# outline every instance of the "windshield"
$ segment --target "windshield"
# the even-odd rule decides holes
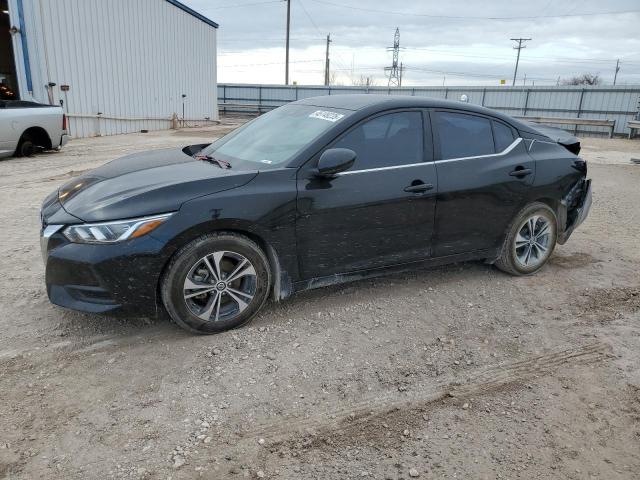
[[[282,167],[312,141],[347,116],[351,111],[339,109],[296,104],[289,104],[271,111],[257,118],[202,150],[201,154],[213,157],[230,163],[232,168],[239,163],[249,162],[254,164],[254,168],[265,169]]]

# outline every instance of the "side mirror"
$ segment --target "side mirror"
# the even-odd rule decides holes
[[[339,173],[349,169],[355,161],[357,156],[353,150],[341,148],[332,148],[324,151],[318,160],[317,175],[325,177],[332,177]]]

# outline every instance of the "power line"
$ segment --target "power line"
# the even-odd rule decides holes
[[[281,3],[281,0],[269,0],[265,1],[256,2],[237,4],[233,4],[218,6],[209,7],[209,9],[214,10],[222,9],[235,8],[250,6],[255,6],[259,5],[270,4]]]
[[[286,62],[268,62],[264,63],[251,63],[245,64],[223,65],[219,66],[225,68],[236,67],[257,66],[278,65],[282,65]],[[320,62],[324,62],[324,59],[317,59],[313,60],[303,60],[291,61],[288,63],[307,63]]]
[[[302,10],[308,19],[311,24],[315,29],[319,35],[322,35],[321,29],[318,26],[313,19],[313,18],[305,6],[302,0],[298,0]],[[343,62],[343,60],[339,53],[334,51],[337,57],[335,60],[338,65],[344,68],[344,70],[348,70]],[[352,76],[351,78],[352,82],[353,80]]]
[[[474,72],[455,71],[436,69],[432,69],[412,66],[410,67],[403,67],[403,70],[414,71],[444,75],[473,78],[496,79],[504,79],[506,75]],[[356,72],[368,72],[379,71],[383,67],[378,66],[376,67],[361,67],[356,69]],[[546,77],[528,76],[527,79],[542,81],[555,82],[557,78]],[[321,72],[324,70],[316,69],[300,69],[301,72]],[[334,70],[341,70],[338,68],[334,68]]]
[[[521,61],[530,61],[530,59],[536,59],[555,62],[570,63],[603,63],[610,64],[613,59],[597,58],[582,58],[560,57],[552,57],[529,55]],[[451,52],[447,50],[442,50],[418,47],[403,47],[407,50],[424,51],[435,53],[442,53],[451,56],[456,56],[474,58],[499,59],[511,60],[513,57],[490,55],[480,55],[456,53]],[[626,63],[632,64],[636,63],[640,65],[640,62],[627,61]]]
[[[509,20],[532,19],[557,18],[588,16],[611,15],[634,13],[640,12],[640,9],[636,9],[620,11],[597,12],[573,14],[543,15],[502,17],[498,16],[461,16],[443,15],[423,14],[411,12],[404,12],[374,9],[336,3],[325,0],[311,0],[311,1],[322,4],[354,10],[391,15],[398,15],[416,17],[421,17],[441,19],[464,20]]]

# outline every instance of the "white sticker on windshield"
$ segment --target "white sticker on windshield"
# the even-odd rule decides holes
[[[335,122],[339,120],[344,117],[344,114],[337,113],[335,112],[318,110],[310,114],[308,118],[315,118],[325,120],[331,122]]]

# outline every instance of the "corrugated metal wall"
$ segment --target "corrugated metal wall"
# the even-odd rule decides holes
[[[626,135],[629,131],[626,125],[628,121],[638,117],[640,105],[640,86],[598,87],[455,87],[404,87],[400,89],[390,89],[383,87],[293,86],[228,84],[218,84],[218,98],[222,111],[234,111],[233,105],[224,106],[225,103],[234,104],[261,105],[265,110],[295,100],[315,96],[359,93],[424,96],[438,98],[457,100],[465,93],[471,103],[485,106],[513,116],[537,116],[616,120],[615,133]],[[607,134],[609,129],[602,127],[581,126],[573,130],[582,135],[594,135]],[[573,128],[566,125],[556,125],[561,128]]]
[[[57,83],[53,90],[54,103],[64,99],[70,115],[70,133],[76,137],[119,134],[138,131],[170,128],[170,117],[175,112],[182,118],[182,93],[186,94],[184,118],[192,120],[217,119],[216,78],[216,29],[164,0],[23,0],[33,84],[33,99],[48,104],[47,82]],[[70,90],[65,96],[59,85],[70,85]],[[95,117],[100,111],[102,119]]]

